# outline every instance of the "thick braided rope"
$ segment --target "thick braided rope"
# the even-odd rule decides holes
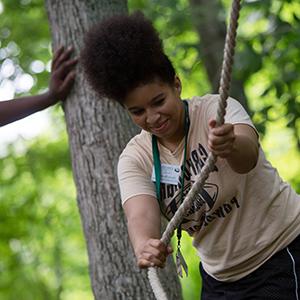
[[[229,27],[226,36],[222,68],[219,91],[219,99],[216,120],[218,126],[224,124],[225,115],[231,80],[231,76],[234,57],[236,34],[238,25],[238,21],[240,9],[240,4],[241,0],[233,0],[231,10]],[[183,202],[178,209],[173,217],[168,224],[166,229],[162,236],[161,241],[168,245],[175,230],[178,227],[184,217],[185,213],[189,210],[195,197],[203,187],[205,182],[209,176],[210,172],[212,172],[217,158],[214,154],[210,153],[207,160],[196,181]],[[164,290],[159,280],[157,272],[157,268],[149,268],[148,275],[149,280],[154,293],[157,300],[166,300],[168,299]]]

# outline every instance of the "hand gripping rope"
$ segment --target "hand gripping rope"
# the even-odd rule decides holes
[[[240,9],[240,4],[241,0],[233,0],[231,9],[230,22],[226,36],[222,68],[219,91],[219,99],[216,120],[218,126],[224,124],[224,119],[226,111],[227,101],[226,103],[229,93],[235,46],[236,33],[238,25],[238,21]],[[195,197],[202,188],[210,173],[213,171],[217,158],[214,154],[210,153],[207,160],[196,181],[183,202],[180,206],[175,214],[168,224],[166,229],[162,236],[161,240],[164,244],[168,245],[175,230],[179,225],[184,217],[185,213],[189,210]],[[164,290],[159,280],[156,267],[152,267],[148,269],[148,277],[155,296],[157,300],[166,300],[168,299]]]

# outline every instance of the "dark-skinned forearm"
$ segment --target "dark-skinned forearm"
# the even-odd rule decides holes
[[[160,239],[160,225],[161,227],[160,221],[160,217],[156,217],[152,215],[153,216],[146,216],[134,217],[127,219],[128,232],[129,234],[130,240],[136,255],[143,246],[147,240],[152,239]]]
[[[233,151],[226,159],[232,169],[236,172],[242,174],[248,173],[250,171],[255,167],[258,159],[258,143],[252,139],[245,135],[237,135],[234,142]]]
[[[2,126],[15,121],[23,118],[29,115],[44,109],[54,104],[56,101],[50,93],[51,92],[46,92],[46,93],[38,95],[19,98],[20,99],[16,99],[5,101],[0,102],[0,126]]]

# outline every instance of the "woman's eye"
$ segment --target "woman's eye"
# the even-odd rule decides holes
[[[131,111],[132,114],[138,116],[142,115],[143,111],[144,110],[137,110],[135,111]]]
[[[165,99],[166,98],[162,98],[160,99],[154,103],[155,106],[159,106],[163,104]]]

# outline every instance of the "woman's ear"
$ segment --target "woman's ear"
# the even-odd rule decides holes
[[[174,81],[174,86],[176,90],[177,91],[179,96],[180,96],[182,88],[180,79],[176,74]]]

